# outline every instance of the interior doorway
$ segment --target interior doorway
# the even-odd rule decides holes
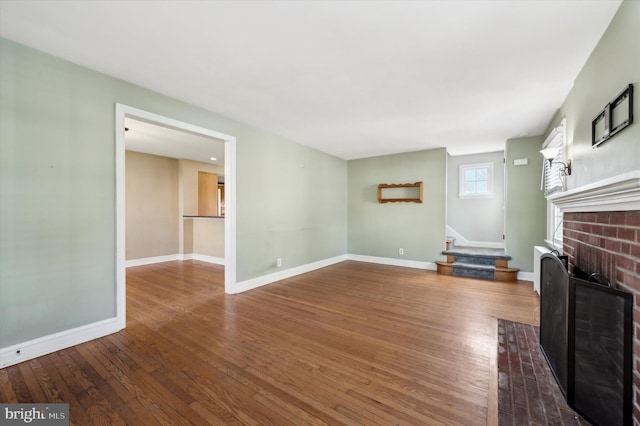
[[[121,104],[116,104],[115,121],[116,143],[115,161],[116,169],[116,223],[117,313],[118,321],[121,327],[125,327],[126,319],[126,223],[125,200],[125,153],[126,149],[125,136],[125,121],[129,118],[213,139],[224,142],[224,175],[225,197],[224,242],[225,293],[235,293],[236,273],[236,217],[235,202],[236,140],[234,136],[229,135],[160,115]]]
[[[447,193],[446,216],[446,237],[452,247],[505,249],[505,180],[504,151],[494,152],[455,156],[447,155]]]

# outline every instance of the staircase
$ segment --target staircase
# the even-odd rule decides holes
[[[438,274],[501,281],[516,281],[519,268],[508,268],[508,261],[512,258],[499,249],[489,249],[456,247],[441,253],[447,256],[447,262],[436,261]]]

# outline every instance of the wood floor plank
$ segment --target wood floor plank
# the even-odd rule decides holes
[[[13,388],[13,382],[9,374],[10,369],[4,368],[6,369],[0,369],[0,401],[6,403],[17,403],[18,399]]]
[[[69,402],[72,424],[122,424],[351,425],[355,424],[452,425],[484,425],[496,422],[497,393],[495,364],[497,347],[496,318],[536,324],[539,301],[529,282],[503,283],[438,275],[429,271],[348,261],[236,295],[224,294],[224,267],[196,261],[184,261],[134,267],[127,270],[127,328],[121,332],[0,370],[0,399],[4,402]]]
[[[70,411],[70,423],[82,425],[89,424],[89,419],[86,413],[85,408],[76,397],[59,372],[56,363],[57,358],[54,353],[49,355],[37,358],[42,367],[51,381],[49,385],[54,387],[59,396],[59,400],[52,398],[45,402],[53,402],[68,403]],[[35,402],[33,398],[21,401],[22,403]]]

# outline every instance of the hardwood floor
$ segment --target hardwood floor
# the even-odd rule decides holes
[[[125,331],[0,370],[0,400],[4,402],[70,402],[71,424],[209,424],[288,425],[343,424],[480,425],[494,422],[497,407],[496,318],[536,324],[539,301],[528,282],[506,283],[442,276],[429,271],[348,261],[237,295],[224,295],[223,267],[188,260],[127,269],[128,322]]]

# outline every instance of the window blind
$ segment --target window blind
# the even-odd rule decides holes
[[[558,153],[551,164],[548,160],[544,161],[543,171],[544,181],[543,187],[545,196],[550,195],[564,188],[564,176],[562,175],[563,167],[562,163],[565,163],[565,154],[564,150],[565,140],[565,120],[563,120],[560,125],[553,129],[543,144],[542,149],[553,148],[558,148]]]

